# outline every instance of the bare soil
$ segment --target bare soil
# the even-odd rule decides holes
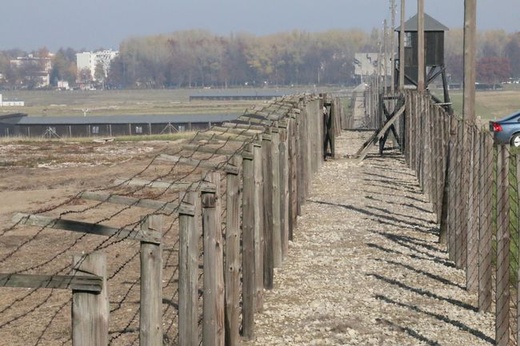
[[[98,208],[99,202],[89,201],[74,198],[81,190],[100,190],[112,193],[118,189],[113,183],[116,178],[129,178],[141,172],[139,178],[155,178],[168,173],[169,166],[164,164],[150,165],[158,153],[180,147],[180,143],[164,141],[99,143],[84,141],[77,142],[57,141],[0,142],[0,268],[0,273],[59,274],[70,274],[72,256],[97,249],[107,252],[107,273],[109,281],[110,317],[110,332],[111,344],[126,345],[135,343],[138,337],[139,269],[139,246],[137,242],[123,241],[53,229],[27,226],[14,226],[12,218],[15,213],[38,213],[58,218],[81,220],[117,227],[135,228],[140,219],[151,211],[142,209],[108,205]],[[0,295],[0,345],[48,345],[71,344],[70,290],[13,288],[2,288]],[[177,231],[172,228],[173,221],[165,231],[164,261],[165,299],[173,303],[164,308],[165,329],[169,335],[175,335],[176,310],[173,302],[177,291],[176,278],[177,258],[176,251]],[[161,198],[167,201],[177,198],[163,191]],[[144,196],[158,193],[144,189],[139,193]]]

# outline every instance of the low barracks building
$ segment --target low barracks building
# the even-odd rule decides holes
[[[0,115],[0,137],[20,136],[25,137],[106,137],[132,135],[148,135],[200,130],[207,129],[214,125],[218,125],[224,122],[235,120],[240,114],[157,115],[87,116],[28,116],[22,113]]]

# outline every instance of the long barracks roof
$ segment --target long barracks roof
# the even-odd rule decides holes
[[[17,125],[77,125],[100,124],[132,124],[141,123],[145,124],[184,123],[197,123],[220,122],[229,121],[237,119],[240,114],[195,114],[193,115],[124,115],[102,116],[26,116],[21,118]]]
[[[449,28],[444,25],[432,17],[425,13],[424,16],[424,30],[428,32],[429,31],[449,31]],[[418,32],[418,16],[417,14],[404,23],[405,32]],[[399,32],[401,28],[400,26],[394,30]]]

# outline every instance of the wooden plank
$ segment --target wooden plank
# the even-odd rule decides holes
[[[191,158],[187,158],[173,155],[162,154],[157,157],[157,160],[165,161],[176,164],[181,164],[201,168],[220,170],[224,171],[227,173],[235,174],[239,174],[240,168],[224,162],[220,163],[215,163],[203,160],[199,160]]]
[[[405,105],[403,105],[398,112],[393,115],[385,124],[382,128],[371,136],[362,146],[357,152],[355,156],[359,157],[359,161],[364,160],[370,148],[370,145],[375,143],[384,136],[386,132],[405,111]]]
[[[179,321],[179,346],[199,346],[198,333],[198,277],[199,239],[201,235],[201,229],[197,227],[197,219],[195,215],[189,215],[181,214],[179,218],[179,311],[178,315]],[[196,215],[200,216],[200,200],[198,192],[180,193],[179,198],[182,202],[181,205],[189,205],[197,211]]]
[[[241,231],[240,227],[241,215],[240,211],[241,203],[241,177],[237,175],[228,173],[226,176],[226,217],[225,250],[225,303],[226,307],[225,314],[225,331],[226,345],[237,345],[240,341],[239,337],[240,323],[239,317],[240,309],[240,273],[241,269],[240,262],[240,249]],[[242,166],[242,158],[237,155],[232,158],[232,164],[237,167]]]
[[[479,286],[478,303],[479,311],[490,312],[492,305],[492,284],[493,268],[492,259],[493,219],[493,210],[494,200],[493,196],[494,182],[494,166],[495,164],[493,156],[493,139],[485,133],[481,133],[481,169],[479,189],[480,220],[479,245]]]
[[[254,169],[254,161],[249,159],[244,159],[242,165],[243,188],[242,209],[243,236],[242,237],[243,246],[242,259],[242,336],[250,341],[254,335],[254,323],[255,301],[256,286],[255,285],[255,224],[255,211],[254,198],[255,192]],[[249,150],[254,151],[253,145],[249,145]]]
[[[87,272],[103,278],[102,291],[93,293],[80,290],[73,290],[72,297],[72,346],[79,346],[102,345],[108,345],[108,335],[109,307],[108,292],[106,282],[106,275],[107,267],[105,253],[95,252],[90,254],[73,256],[73,275],[82,275]]]
[[[13,222],[23,225],[27,225],[45,227],[70,231],[75,232],[114,237],[118,239],[144,241],[152,243],[161,243],[161,234],[154,231],[132,230],[115,228],[102,225],[72,220],[51,218],[46,216],[18,213],[12,218]]]
[[[212,183],[197,181],[199,182],[176,182],[154,181],[133,178],[131,179],[116,179],[113,184],[118,185],[133,186],[146,187],[160,189],[167,189],[171,191],[192,191],[199,190],[205,192],[211,193],[216,191],[216,186]]]
[[[168,213],[177,212],[184,214],[194,214],[195,211],[193,207],[185,204],[178,205],[178,203],[166,202],[156,200],[135,198],[131,197],[115,195],[106,193],[92,192],[85,191],[81,193],[79,197],[83,199],[92,200],[111,203],[144,208],[163,211]]]
[[[251,137],[255,137],[261,134],[265,131],[265,127],[260,130],[251,128],[238,128],[219,126],[213,126],[210,131],[210,133],[212,132],[216,132],[235,135]]]
[[[289,166],[288,137],[288,129],[281,132],[279,149],[280,155],[280,196],[280,224],[281,246],[282,263],[287,256],[289,244]]]
[[[139,340],[140,346],[157,345],[163,345],[162,312],[162,244],[146,242],[142,241],[140,245],[140,319],[139,327],[140,329]],[[145,233],[152,231],[162,235],[162,229],[163,225],[162,216],[158,215],[149,215],[141,226],[141,231]]]
[[[200,132],[191,140],[196,141],[201,141],[199,140],[209,141],[232,142],[248,142],[252,140],[252,138],[248,136],[243,136],[231,134],[227,134],[206,132]]]
[[[219,346],[224,345],[225,338],[224,319],[225,302],[224,293],[223,252],[221,221],[220,192],[218,187],[216,193],[202,193],[202,210],[204,242],[204,253],[203,264],[204,272],[203,279],[204,283],[203,296],[203,345],[208,346],[214,345]],[[219,184],[221,175],[217,172],[207,173],[206,178],[211,183]]]
[[[281,222],[281,193],[280,156],[280,133],[276,132],[272,132],[271,153],[271,174],[272,178],[271,187],[272,199],[271,197],[272,207],[272,247],[274,266],[276,269],[282,265],[282,245]]]
[[[274,268],[273,245],[273,209],[272,174],[272,159],[271,148],[272,144],[270,140],[267,140],[264,135],[262,143],[263,181],[263,215],[264,251],[263,257],[264,269],[263,281],[265,289],[273,289],[274,285]]]
[[[35,288],[67,289],[80,291],[100,293],[103,287],[103,278],[95,275],[44,275],[22,274],[10,274],[0,273],[0,287],[12,287]]]
[[[262,311],[263,307],[263,289],[264,285],[263,281],[264,269],[264,208],[263,185],[264,183],[263,176],[263,159],[262,155],[263,150],[261,144],[253,144],[254,185],[254,198],[253,202],[254,208],[254,233],[255,277],[255,311]]]
[[[497,192],[497,234],[496,239],[497,243],[496,284],[496,304],[495,311],[496,320],[495,324],[496,328],[496,345],[502,346],[509,345],[510,337],[510,238],[509,221],[510,217],[509,213],[510,207],[509,200],[510,196],[508,191],[509,187],[508,177],[509,173],[509,147],[501,144],[498,148],[498,158],[499,162],[497,170],[498,183]]]
[[[239,123],[227,122],[222,124],[222,127],[231,128],[244,129],[260,131],[263,133],[265,131],[266,127],[261,125],[256,125]]]

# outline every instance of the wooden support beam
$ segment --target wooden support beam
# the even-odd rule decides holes
[[[199,132],[193,139],[194,141],[201,140],[216,140],[230,142],[243,142],[252,141],[250,136],[231,134],[223,132],[215,132],[211,130],[204,132]]]
[[[265,128],[261,129],[263,130],[244,128],[235,128],[220,126],[214,126],[211,128],[211,132],[217,132],[217,131],[229,134],[244,136],[251,136],[253,137],[263,133],[265,130]]]
[[[383,137],[386,132],[394,123],[405,111],[405,105],[403,105],[398,112],[393,115],[378,132],[374,133],[363,145],[355,155],[359,157],[359,161],[362,161],[366,156],[370,147],[370,145],[376,142]]]
[[[10,274],[0,273],[0,287],[12,287],[35,288],[42,288],[65,289],[99,293],[103,287],[103,278],[95,275],[44,275],[22,274]]]
[[[244,129],[251,130],[255,130],[263,133],[267,127],[260,125],[246,124],[240,123],[226,122],[221,125],[222,127],[229,128]]]
[[[196,167],[209,169],[214,170],[221,170],[227,173],[234,174],[239,174],[240,168],[224,162],[222,163],[216,163],[200,160],[171,155],[162,154],[156,159],[160,160],[165,161],[176,164],[177,163]]]
[[[132,206],[163,211],[169,213],[177,212],[185,214],[194,214],[194,208],[185,204],[181,204],[156,200],[135,198],[110,194],[106,193],[90,192],[87,191],[80,194],[80,198],[90,200]]]
[[[183,150],[195,152],[208,153],[208,154],[219,155],[227,156],[240,155],[244,158],[251,158],[251,153],[244,150],[245,149],[238,150],[234,150],[222,148],[217,148],[201,145],[196,145],[190,144],[183,146]]]
[[[116,179],[114,182],[115,185],[122,185],[146,187],[152,188],[163,189],[167,189],[171,191],[193,191],[197,190],[210,193],[216,191],[216,186],[212,183],[197,181],[199,182],[175,182],[155,181],[151,181],[139,179],[131,178],[133,179]]]
[[[72,220],[62,219],[58,219],[41,215],[33,215],[20,213],[16,213],[12,220],[18,224],[25,225],[45,227],[83,233],[114,237],[119,239],[123,239],[143,241],[157,244],[161,242],[162,235],[158,232],[152,231],[132,230],[115,228],[102,225]]]

